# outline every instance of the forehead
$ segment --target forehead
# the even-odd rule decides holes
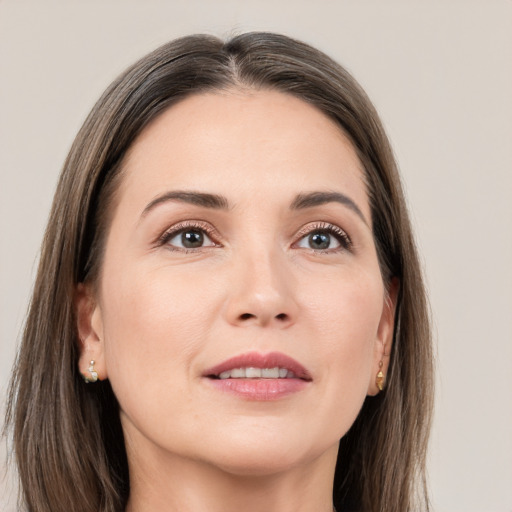
[[[317,108],[296,97],[276,91],[221,91],[190,96],[167,110],[146,127],[131,147],[124,164],[124,177],[120,193],[135,202],[135,195],[148,199],[166,189],[204,189],[210,192],[243,197],[244,193],[253,198],[284,199],[300,191],[319,190],[336,190],[350,195],[360,206],[365,216],[369,216],[362,166],[350,141],[339,127]]]

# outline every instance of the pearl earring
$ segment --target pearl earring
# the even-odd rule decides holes
[[[95,361],[91,359],[88,369],[89,374],[90,372],[90,376],[82,375],[85,382],[87,383],[96,382],[98,379],[98,374],[96,370],[94,368]]]

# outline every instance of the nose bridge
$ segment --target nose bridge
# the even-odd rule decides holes
[[[267,244],[247,245],[238,251],[233,262],[233,284],[228,302],[228,314],[230,322],[240,325],[258,325],[263,326],[274,324],[283,327],[291,325],[296,319],[296,306],[294,294],[294,279],[286,255],[275,245]]]

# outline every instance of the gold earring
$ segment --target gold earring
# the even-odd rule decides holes
[[[376,381],[375,381],[377,386],[380,391],[383,391],[385,382],[385,377],[382,371],[383,362],[382,359],[379,363],[379,371],[376,376]]]
[[[90,364],[88,368],[88,372],[90,373],[90,377],[83,375],[83,378],[86,383],[96,382],[98,379],[98,374],[96,370],[94,368],[95,361],[91,359]]]

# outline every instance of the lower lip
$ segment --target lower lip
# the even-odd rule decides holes
[[[289,379],[208,379],[212,386],[221,391],[233,394],[239,397],[247,400],[262,401],[274,401],[304,390],[307,386],[309,382],[299,379],[291,378]]]

